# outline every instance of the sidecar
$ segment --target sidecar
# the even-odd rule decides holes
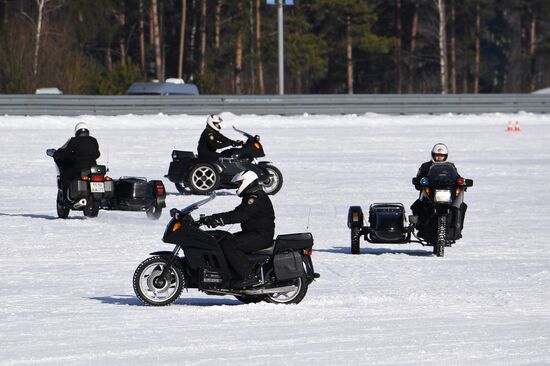
[[[117,180],[113,180],[114,184],[114,193],[112,197],[104,202],[103,208],[110,210],[131,211],[145,211],[148,218],[155,220],[159,218],[163,208],[167,207],[165,201],[166,195],[165,188],[163,182],[159,180],[148,180],[143,177],[129,177],[123,176]]]
[[[368,243],[379,244],[405,244],[411,242],[411,234],[413,230],[413,224],[407,224],[404,205],[400,203],[374,203],[370,205],[368,215],[368,224],[364,226],[364,215],[361,206],[351,206],[348,211],[348,217],[347,224],[351,231],[351,250],[352,254],[359,254],[360,250],[359,245],[361,235]]]

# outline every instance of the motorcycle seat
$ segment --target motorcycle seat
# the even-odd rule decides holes
[[[249,256],[272,256],[274,251],[275,246],[273,242],[272,245],[266,248],[261,249],[257,251],[250,253]]]

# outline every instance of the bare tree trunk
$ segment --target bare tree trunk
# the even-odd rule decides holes
[[[123,30],[122,34],[119,39],[119,41],[120,61],[123,66],[126,66],[127,51],[126,49],[125,40],[123,34],[125,34],[124,29],[124,28],[126,24],[126,20],[124,11],[124,7],[123,5],[123,10],[121,14],[116,14],[115,16],[118,20],[120,25]]]
[[[243,28],[239,27],[237,37],[236,47],[235,54],[235,61],[234,84],[235,88],[234,90],[235,94],[242,94],[242,87],[241,83],[242,75],[243,50],[243,34],[242,29]],[[238,17],[242,17],[243,7],[243,0],[238,0]]]
[[[446,25],[445,4],[444,0],[438,0],[439,22],[439,37],[440,59],[440,67],[441,89],[441,94],[448,94],[447,71],[447,63],[446,40]]]
[[[34,54],[33,71],[33,75],[36,77],[38,73],[38,62],[40,47],[40,40],[42,33],[42,29],[44,12],[44,8],[48,0],[35,0],[38,8],[38,15],[36,28],[35,47]]]
[[[353,92],[353,59],[351,29],[351,17],[348,15],[346,18],[346,50],[347,72],[347,94],[352,96]]]
[[[262,58],[261,47],[261,26],[260,21],[261,23],[260,10],[260,0],[256,0],[256,42],[257,63],[258,75],[258,91],[260,95],[264,95],[265,93],[264,78],[264,74]]]
[[[197,22],[197,18],[195,13],[196,9],[196,4],[197,0],[192,0],[192,18],[193,20],[191,29],[190,42],[190,53],[194,63],[195,55],[195,49]]]
[[[205,74],[205,67],[206,59],[205,61],[206,43],[206,21],[207,5],[207,1],[203,0],[201,3],[201,17],[200,15],[201,20],[200,27],[200,51],[199,70],[199,74],[201,79],[203,79]]]
[[[162,64],[162,56],[160,40],[160,29],[158,13],[158,5],[157,0],[151,0],[151,12],[152,22],[151,27],[153,35],[153,41],[155,57],[155,66],[157,79],[160,81],[164,81],[163,69]]]
[[[249,61],[249,90],[248,94],[256,93],[256,65],[255,58],[257,55],[255,49],[255,23],[254,0],[249,0],[249,14],[248,18],[249,24],[249,40],[250,38],[249,47],[250,47],[249,54],[250,54]]]
[[[536,89],[536,76],[537,72],[536,67],[536,48],[537,44],[536,35],[536,22],[537,18],[535,14],[531,14],[530,30],[529,49],[530,64],[531,64],[529,87],[529,91],[532,92]]]
[[[3,25],[7,28],[9,25],[9,20],[8,13],[9,11],[8,0],[4,0],[3,3],[3,16],[2,21]]]
[[[182,15],[180,27],[180,40],[179,47],[178,70],[178,78],[183,79],[183,67],[185,47],[185,38],[186,18],[187,4],[187,0],[182,0]]]
[[[221,22],[221,18],[222,0],[217,0],[215,8],[215,32],[214,41],[215,49],[219,49],[220,45],[220,34]]]
[[[476,33],[475,38],[475,54],[474,77],[474,84],[473,91],[475,94],[479,93],[479,87],[480,65],[480,9],[480,5],[479,0],[477,0],[476,3],[475,26]]]
[[[402,42],[402,37],[401,14],[401,0],[395,0],[395,25],[396,29],[395,48],[395,62],[397,70],[397,79],[396,90],[397,94],[401,94],[402,92],[403,77],[402,66],[402,56],[401,52]]]
[[[145,53],[145,31],[144,10],[144,6],[143,1],[145,0],[139,0],[139,18],[140,16],[139,25],[139,35],[140,63],[142,71],[145,71],[146,66]]]
[[[411,31],[410,59],[408,67],[408,93],[414,93],[414,80],[415,66],[416,62],[415,61],[416,41],[418,30],[418,1],[415,1],[414,6],[414,10]]]
[[[457,90],[457,75],[456,54],[456,33],[455,28],[456,22],[456,13],[455,0],[452,0],[451,5],[451,64],[451,93],[456,94]]]
[[[112,56],[111,46],[109,44],[106,50],[106,60],[107,70],[110,71],[113,69]]]

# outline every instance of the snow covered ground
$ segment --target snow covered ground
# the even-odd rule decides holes
[[[169,214],[167,209],[159,221],[149,221],[144,213],[101,211],[97,218],[87,219],[78,211],[65,220],[57,219],[55,208],[55,166],[44,150],[64,144],[77,121],[87,121],[103,152],[99,161],[110,166],[110,176],[136,175],[159,180],[168,171],[171,149],[194,150],[206,118],[194,116],[40,117],[0,117],[0,270],[0,365],[350,365],[550,365],[550,192],[548,188],[550,153],[550,115],[521,114],[384,116],[371,114],[355,116],[238,116],[223,113],[226,135],[238,138],[231,125],[261,136],[268,157],[284,174],[284,188],[273,198],[278,234],[311,231],[315,239],[313,259],[321,278],[311,285],[303,302],[299,305],[243,304],[231,297],[207,296],[192,289],[171,306],[159,308],[142,306],[132,291],[132,275],[137,265],[153,251],[172,249],[160,241]],[[446,250],[444,258],[431,257],[431,248],[418,245],[366,245],[361,241],[361,255],[351,255],[346,221],[348,207],[386,201],[404,203],[408,209],[417,194],[410,182],[421,162],[428,160],[430,149],[435,142],[445,142],[462,176],[475,179],[465,198],[469,206],[462,240]],[[198,211],[210,214],[231,208],[240,202],[237,196],[223,195]],[[168,191],[167,208],[186,206],[198,197],[177,195],[174,186],[164,178]],[[504,132],[508,121],[520,121],[522,132]]]

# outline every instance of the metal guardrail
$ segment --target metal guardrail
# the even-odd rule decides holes
[[[281,115],[318,114],[334,115],[343,114],[362,114],[370,112],[384,114],[434,114],[453,113],[460,114],[501,112],[506,113],[514,113],[522,111],[536,113],[550,113],[550,94],[468,94],[446,95],[433,94],[373,95],[305,95],[263,96],[206,95],[196,96],[92,96],[70,95],[0,95],[0,115],[46,115],[69,116],[83,115],[166,114],[178,114],[203,115],[212,113],[229,112],[236,114]]]

